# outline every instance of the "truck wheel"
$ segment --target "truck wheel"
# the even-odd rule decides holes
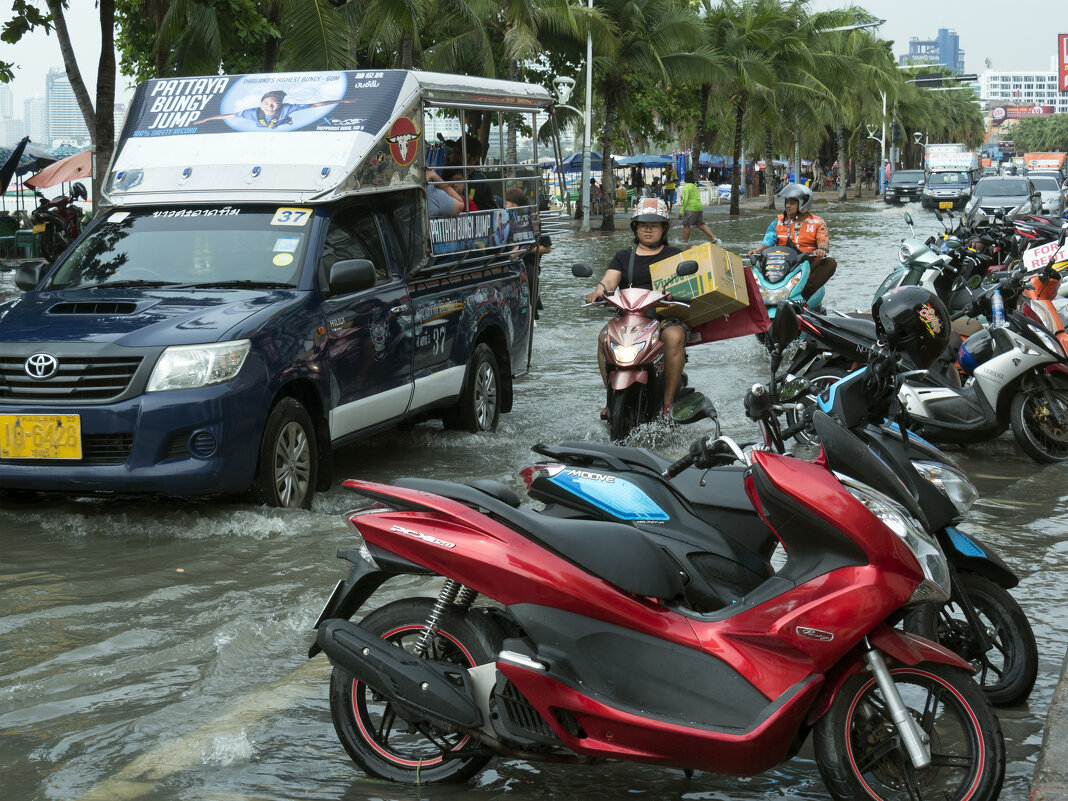
[[[474,433],[495,431],[499,421],[501,386],[498,362],[491,348],[486,343],[480,343],[476,347],[469,363],[461,396],[457,404],[443,415],[443,422],[447,428],[466,430]]]
[[[314,427],[306,409],[295,398],[283,398],[272,410],[265,427],[261,443],[256,477],[252,491],[260,502],[273,507],[310,509],[316,486],[318,450]]]

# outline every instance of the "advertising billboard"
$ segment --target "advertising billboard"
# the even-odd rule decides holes
[[[1049,116],[1054,114],[1055,106],[1036,105],[1000,105],[994,106],[990,109],[992,124],[997,126],[1009,120],[1017,120],[1034,116]]]
[[[1068,92],[1068,34],[1060,34],[1058,37],[1058,87],[1060,92]]]

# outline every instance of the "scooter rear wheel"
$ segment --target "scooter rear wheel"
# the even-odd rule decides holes
[[[944,801],[993,801],[998,797],[1004,777],[1005,749],[999,722],[988,700],[964,671],[945,665],[929,663],[891,668],[891,675],[909,712],[929,736],[932,764],[917,770],[905,750],[876,680],[869,672],[855,674],[844,682],[827,713],[818,721],[813,735],[817,767],[831,795],[838,799],[872,798],[899,801],[921,798],[938,798]]]
[[[335,729],[342,744],[355,763],[370,776],[407,784],[463,782],[481,770],[492,757],[471,735],[406,720],[394,704],[341,668],[334,667],[330,691],[330,705]],[[470,667],[494,660],[500,644],[455,611],[447,610],[441,617],[425,658]],[[423,634],[434,603],[432,599],[416,598],[396,601],[374,611],[361,621],[359,626],[412,653]],[[457,756],[466,750],[470,756]]]
[[[1035,461],[1042,463],[1053,463],[1068,459],[1068,426],[1061,426],[1058,421],[1068,415],[1068,382],[1058,376],[1049,376],[1053,386],[1048,393],[1037,390],[1021,391],[1014,396],[1010,410],[1010,424],[1014,435],[1022,450]]]

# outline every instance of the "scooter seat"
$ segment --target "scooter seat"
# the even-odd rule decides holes
[[[678,565],[641,530],[626,524],[602,521],[574,520],[546,517],[523,508],[517,508],[476,487],[434,479],[402,478],[392,482],[396,486],[423,491],[454,500],[477,509],[483,509],[493,518],[543,544],[564,558],[622,590],[637,596],[669,600],[681,597],[684,592],[683,576]]]
[[[870,315],[862,316],[855,316],[838,313],[833,320],[833,324],[838,326],[856,335],[872,342],[876,342],[877,336],[876,325]]]

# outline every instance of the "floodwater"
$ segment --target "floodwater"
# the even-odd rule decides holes
[[[828,797],[807,745],[790,764],[747,780],[616,762],[575,768],[499,758],[466,786],[406,788],[368,779],[355,768],[335,738],[328,707],[329,666],[325,658],[305,659],[310,627],[344,566],[334,552],[353,543],[340,518],[357,500],[339,485],[347,477],[387,481],[406,474],[457,480],[491,476],[522,490],[516,471],[535,459],[528,447],[538,441],[608,437],[597,415],[604,401],[594,362],[594,344],[605,312],[579,307],[592,282],[572,279],[569,265],[580,260],[600,270],[629,237],[557,234],[543,270],[544,310],[538,325],[532,370],[516,384],[515,405],[493,437],[454,433],[429,423],[379,434],[335,456],[335,488],[317,498],[313,511],[283,511],[245,505],[134,499],[47,499],[34,503],[0,504],[0,796],[17,801],[163,799],[174,801],[437,799],[468,801],[567,799],[763,799]],[[992,442],[953,451],[983,493],[966,526],[999,552],[1022,579],[1014,594],[1032,620],[1041,657],[1037,686],[1026,704],[999,712],[1010,758],[1002,799],[1027,800],[1046,713],[1061,668],[1068,625],[1068,546],[1062,537],[1068,515],[1068,467],[1035,465],[1007,434]],[[875,287],[896,262],[897,243],[907,232],[900,209],[877,203],[849,203],[816,209],[828,220],[839,271],[828,287],[827,305],[849,310],[868,306]],[[719,408],[725,431],[742,440],[756,436],[740,405],[747,386],[767,379],[767,361],[752,338],[692,348],[688,368],[691,384],[706,392]],[[724,247],[742,252],[758,240],[771,215],[753,213],[730,222],[723,207],[705,214]],[[640,443],[678,457],[698,430],[640,432]],[[411,580],[384,599],[434,593],[437,587]],[[938,229],[935,218],[914,205],[910,209],[923,236]],[[0,273],[0,296],[14,292],[11,273]]]

